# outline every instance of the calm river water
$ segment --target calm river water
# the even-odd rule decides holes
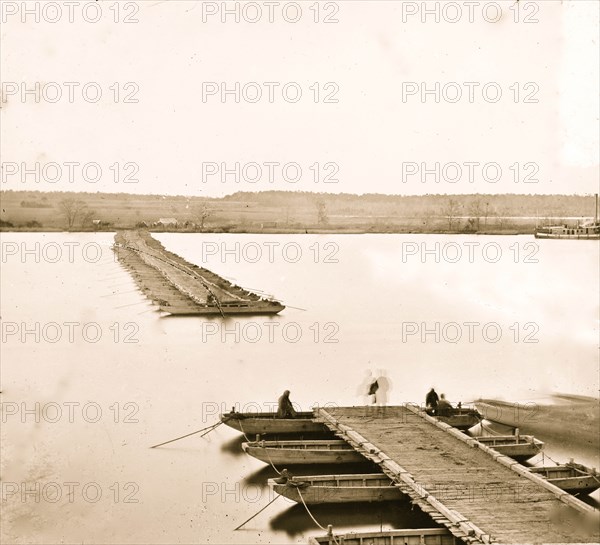
[[[518,401],[543,401],[553,392],[598,396],[599,244],[592,241],[537,241],[530,237],[381,235],[343,236],[164,234],[156,235],[168,249],[243,286],[274,295],[288,306],[279,316],[218,319],[161,317],[137,289],[129,274],[115,260],[110,249],[113,234],[2,233],[2,543],[186,544],[191,543],[304,543],[309,535],[321,533],[302,509],[281,498],[238,532],[232,530],[272,500],[265,482],[275,471],[241,453],[239,433],[221,426],[203,439],[196,435],[153,450],[149,446],[206,427],[234,404],[246,410],[270,410],[283,390],[290,389],[292,401],[305,411],[316,404],[361,404],[358,388],[368,369],[389,379],[388,403],[420,402],[431,385],[454,402],[486,397]],[[425,526],[407,506],[326,507],[313,510],[318,521],[340,529]],[[563,460],[571,456],[598,467],[597,454],[581,446],[568,447],[548,441],[546,452]]]

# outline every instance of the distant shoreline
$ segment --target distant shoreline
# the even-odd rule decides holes
[[[225,230],[218,229],[199,231],[180,229],[144,229],[151,233],[203,234],[209,235],[214,234],[303,234],[311,235],[318,234],[336,235],[371,234],[408,234],[431,235],[473,235],[494,236],[507,235],[511,236],[518,235],[534,235],[534,231],[529,229],[493,230],[470,232],[464,231],[424,230],[378,229],[328,228],[291,228],[287,229],[275,228],[267,228],[259,230],[241,229],[232,228]],[[46,228],[6,228],[2,227],[0,233],[36,232],[41,233],[113,233],[124,230],[139,230],[135,227],[128,228],[118,227],[112,227],[104,229],[74,229],[70,230]]]
[[[265,234],[374,234],[533,235],[538,227],[563,224],[575,226],[595,215],[595,196],[554,195],[445,195],[397,196],[369,194],[362,195],[284,192],[249,193],[242,191],[221,199],[198,197],[174,197],[150,195],[36,192],[31,191],[0,191],[2,206],[0,212],[0,232],[114,232],[118,230],[145,229],[151,232]]]

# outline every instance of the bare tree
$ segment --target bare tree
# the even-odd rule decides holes
[[[496,212],[496,222],[499,228],[502,229],[507,225],[509,217],[511,213],[510,209],[506,208],[502,207],[504,208],[499,208]]]
[[[487,225],[489,216],[489,202],[485,202],[484,217],[484,229],[487,229]]]
[[[193,210],[193,214],[196,224],[200,226],[200,230],[202,231],[204,230],[205,222],[212,214],[212,212],[206,203],[198,207]]]
[[[75,199],[71,198],[62,199],[58,204],[59,209],[64,217],[66,221],[68,230],[72,229],[76,221],[84,212],[87,207],[86,203],[80,200]]]
[[[469,213],[471,217],[470,223],[471,223],[476,231],[480,231],[480,222],[481,218],[485,213],[482,203],[478,197],[471,204],[469,209]]]
[[[442,209],[441,213],[446,218],[448,222],[448,229],[452,231],[454,222],[459,212],[459,203],[454,199],[450,198],[446,204]]]
[[[324,201],[319,199],[315,203],[317,210],[317,221],[319,225],[324,225],[328,224],[328,218],[327,209],[326,205]]]

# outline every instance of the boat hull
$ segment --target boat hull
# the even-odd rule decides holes
[[[597,399],[558,395],[553,395],[551,402],[542,404],[531,402],[526,403],[504,402],[496,400],[481,400],[474,403],[486,420],[515,428],[520,428],[524,433],[536,435],[543,435],[564,444],[582,444],[591,449],[600,450],[600,437],[597,431],[600,427],[600,409]]]
[[[337,544],[352,545],[392,545],[396,544],[411,545],[457,545],[464,542],[453,536],[445,527],[438,529],[422,529],[398,530],[362,533],[352,533],[341,535],[332,535],[312,537],[308,540],[309,545],[333,545]]]
[[[365,458],[343,441],[336,441],[332,442],[320,441],[294,442],[261,441],[259,442],[243,443],[242,448],[247,454],[265,463],[283,467],[291,465],[320,464],[345,464],[366,462]]]
[[[568,464],[566,465],[552,467],[530,468],[530,471],[546,479],[551,483],[565,491],[571,494],[590,494],[600,487],[600,474],[584,466],[577,464]]]
[[[275,434],[282,435],[287,434],[310,433],[322,433],[327,431],[327,428],[322,424],[312,421],[312,413],[299,413],[298,417],[290,419],[277,418],[275,413],[233,413],[221,415],[221,420],[228,426],[247,435],[262,435]]]
[[[307,476],[297,477],[280,484],[277,479],[269,479],[268,484],[275,492],[297,503],[316,504],[366,502],[397,501],[403,499],[404,495],[385,474],[367,474],[363,475],[341,475]]]
[[[596,233],[582,234],[575,234],[571,235],[567,234],[555,234],[543,233],[535,232],[535,238],[540,239],[566,239],[589,240],[600,240],[600,234]]]
[[[522,435],[520,436],[503,436],[475,437],[479,442],[495,450],[501,454],[520,462],[528,460],[543,450],[544,443],[534,438],[533,436]]]
[[[440,421],[445,423],[451,426],[461,430],[466,430],[480,423],[481,419],[480,417],[474,414],[458,414],[445,417],[441,416],[437,417]]]

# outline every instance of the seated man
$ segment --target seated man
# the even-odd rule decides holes
[[[442,393],[439,401],[437,407],[437,413],[436,411],[437,416],[450,416],[452,411],[452,407],[450,403],[446,400],[445,396],[446,395]]]
[[[293,418],[296,416],[296,412],[289,398],[290,392],[289,390],[285,390],[283,394],[278,401],[278,405],[277,418]]]

